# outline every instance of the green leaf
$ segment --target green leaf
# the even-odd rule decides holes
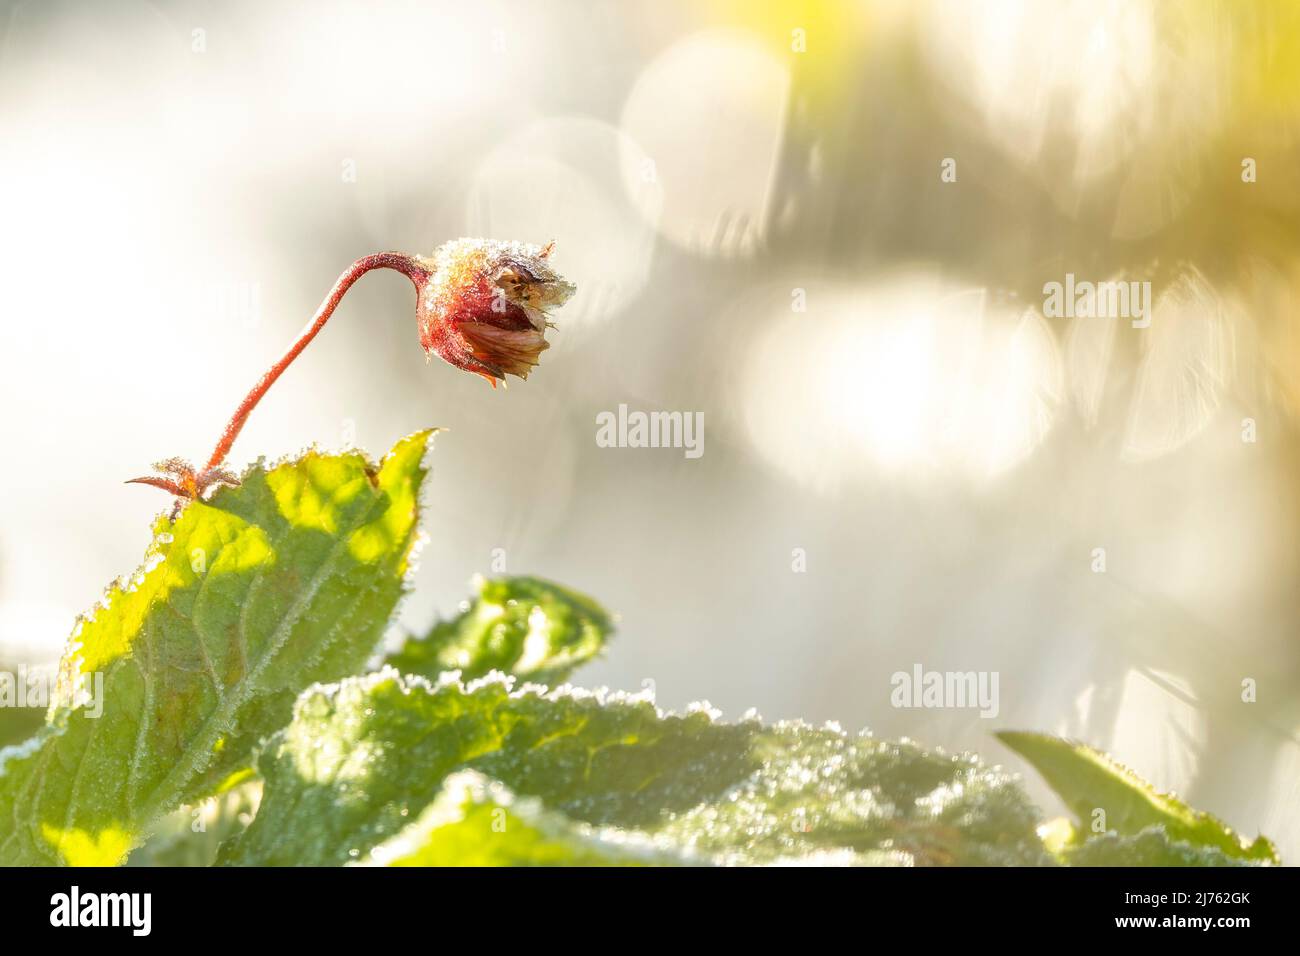
[[[601,606],[589,597],[537,577],[507,577],[491,580],[475,578],[476,595],[457,617],[438,622],[425,637],[411,638],[385,661],[400,671],[436,680],[443,671],[460,670],[465,680],[475,679],[495,670],[543,684],[561,683],[575,668],[599,655],[613,630],[613,619]]]
[[[44,712],[37,708],[0,707],[0,747],[17,744],[35,734],[43,724]]]
[[[100,606],[79,623],[61,665],[60,689],[44,729],[21,747],[0,751],[0,864],[117,864],[164,814],[219,790],[249,764],[255,742],[286,724],[298,693],[307,685],[358,671],[376,645],[402,592],[415,534],[428,431],[399,442],[378,470],[361,453],[327,456],[314,452],[271,468],[259,463],[244,475],[242,486],[220,490],[209,502],[190,502],[174,525],[160,518],[144,564],[132,577],[112,585]]]
[[[45,686],[48,673],[45,668],[15,654],[14,658],[0,656],[0,748],[19,743],[35,734],[43,724],[47,703],[40,693],[31,694],[31,688]],[[33,707],[33,697],[39,705]]]
[[[1001,741],[1032,764],[1082,824],[1075,833],[1081,833],[1091,824],[1095,810],[1104,810],[1106,830],[1120,837],[1142,838],[1135,841],[1107,840],[1106,856],[1128,847],[1148,855],[1156,851],[1149,829],[1157,828],[1178,854],[1177,844],[1186,844],[1198,849],[1211,848],[1227,858],[1270,863],[1279,863],[1274,846],[1263,836],[1248,844],[1214,816],[1188,807],[1174,796],[1157,792],[1150,784],[1103,753],[1086,745],[1045,734],[1007,731],[996,734]]]
[[[535,798],[519,798],[503,785],[474,771],[462,771],[447,778],[440,794],[425,808],[416,821],[370,851],[361,865],[402,866],[625,866],[690,863],[689,858],[660,846],[642,835],[579,823],[546,808]]]
[[[1267,865],[1266,861],[1230,855],[1215,846],[1172,839],[1162,826],[1150,826],[1131,836],[1123,836],[1113,832],[1093,836],[1082,843],[1065,848],[1063,858],[1072,866],[1105,867],[1121,866],[1132,867],[1233,867]]]
[[[683,715],[664,715],[645,699],[570,690],[545,692],[498,675],[467,685],[446,679],[437,686],[389,670],[309,690],[297,701],[293,722],[271,741],[258,760],[265,781],[262,805],[249,829],[222,850],[221,862],[239,865],[327,865],[359,860],[418,818],[451,773],[474,769],[573,821],[628,831],[627,839],[648,840],[664,851],[675,847],[712,862],[773,862],[784,860],[937,864],[1049,863],[1035,832],[1037,814],[1009,776],[984,768],[971,756],[955,756],[789,723],[766,728],[756,719],[723,724],[702,708]]]

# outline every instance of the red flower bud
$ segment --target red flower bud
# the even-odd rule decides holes
[[[456,367],[481,375],[494,385],[509,373],[525,379],[548,344],[545,339],[549,310],[559,307],[575,292],[575,286],[561,278],[547,262],[554,243],[542,247],[523,243],[461,238],[444,244],[429,258],[419,260],[431,273],[419,294],[417,307],[420,341],[427,354],[435,354]]]

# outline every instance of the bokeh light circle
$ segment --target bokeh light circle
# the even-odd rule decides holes
[[[725,29],[699,32],[675,43],[642,70],[622,109],[621,128],[645,152],[625,154],[622,162],[625,185],[644,215],[667,239],[695,254],[713,257],[751,256],[763,244],[790,89],[789,69],[759,41],[744,31]],[[661,209],[647,190],[648,184],[662,187]]]

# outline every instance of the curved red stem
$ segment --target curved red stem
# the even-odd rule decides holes
[[[345,294],[360,277],[372,269],[387,268],[399,271],[408,276],[414,284],[418,295],[421,287],[428,280],[430,273],[415,258],[399,253],[390,252],[368,255],[355,261],[339,278],[315,314],[285,354],[259,379],[234,412],[206,465],[204,470],[215,468],[223,462],[251,413],[271,386],[306,347],[324,326]]]

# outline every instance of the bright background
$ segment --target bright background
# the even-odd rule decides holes
[[[556,265],[579,286],[534,377],[497,392],[419,352],[409,283],[392,273],[369,275],[252,419],[231,461],[353,443],[378,454],[416,428],[440,424],[420,568],[401,620],[416,629],[453,608],[502,548],[507,572],[542,574],[588,592],[622,615],[620,637],[583,681],[633,689],[652,679],[663,707],[707,698],[727,714],[837,721],[1009,760],[989,733],[1011,726],[1079,735],[1250,834],[1263,830],[1300,859],[1300,635],[1296,626],[1300,542],[1300,7],[1288,2],[685,2],[8,2],[0,10],[0,642],[8,657],[50,658],[107,581],[137,564],[162,497],[122,482],[167,455],[203,458],[239,397],[300,328],[339,272],[358,255],[390,248],[422,253],[460,234],[557,243]],[[1042,285],[1067,274],[1152,280],[1157,302],[1153,324],[1042,318]],[[889,675],[913,667],[1000,672],[1001,714],[893,709]],[[595,414],[619,406],[705,413],[705,453],[596,447]],[[957,183],[939,181],[944,157],[957,159]],[[1242,679],[1258,681],[1258,702],[1240,702]],[[1242,158],[1254,158],[1259,181],[1242,183]],[[1107,572],[1093,573],[1093,549],[1106,548]]]

